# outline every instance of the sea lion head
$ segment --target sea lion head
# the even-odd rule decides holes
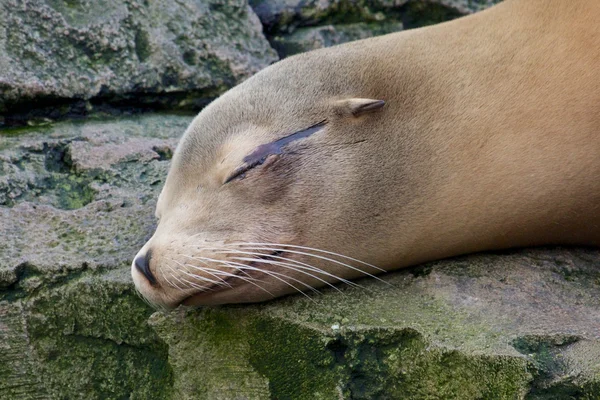
[[[132,265],[132,274],[137,290],[150,302],[166,309],[182,304],[196,305],[263,301],[292,292],[301,291],[377,272],[375,265],[385,264],[388,256],[380,254],[389,239],[378,229],[387,211],[377,204],[385,204],[388,194],[382,192],[382,176],[389,173],[392,180],[395,175],[382,147],[389,146],[385,136],[373,133],[384,129],[387,109],[383,91],[361,79],[368,71],[369,61],[344,59],[338,51],[325,54],[315,52],[290,58],[271,66],[223,95],[208,106],[194,119],[179,143],[156,208],[158,225],[154,234],[137,254]]]

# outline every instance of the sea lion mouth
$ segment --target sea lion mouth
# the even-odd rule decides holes
[[[247,282],[249,280],[258,280],[257,277],[264,273],[259,270],[247,270],[239,268],[229,276],[223,279],[218,283],[214,283],[202,290],[189,296],[182,300],[180,304],[186,306],[194,305],[193,304],[195,300],[213,295],[227,290],[231,290]],[[277,250],[256,257],[256,261],[247,263],[248,267],[258,268],[260,261],[265,260],[272,261],[274,257],[280,257],[286,252],[282,250]],[[264,265],[260,267],[264,269]],[[239,279],[243,277],[245,279]]]

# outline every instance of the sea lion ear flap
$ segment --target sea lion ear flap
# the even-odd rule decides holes
[[[385,101],[381,100],[362,98],[351,98],[347,99],[341,100],[335,102],[335,108],[338,113],[344,115],[351,115],[355,117],[358,117],[364,114],[375,111],[381,109],[385,105]]]

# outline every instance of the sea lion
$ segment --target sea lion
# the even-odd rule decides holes
[[[486,11],[439,25],[364,40],[294,56],[270,66],[212,102],[192,122],[179,144],[156,208],[157,229],[132,262],[132,275],[137,289],[149,302],[161,307],[262,301],[297,291],[304,291],[364,276],[455,255],[486,250],[551,244],[600,245],[600,23],[600,1],[508,0]]]

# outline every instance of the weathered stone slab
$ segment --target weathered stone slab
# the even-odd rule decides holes
[[[263,36],[260,22],[245,0],[161,1],[128,0],[124,1],[94,0],[57,1],[53,0],[1,0],[0,8],[0,126],[22,123],[72,114],[81,115],[105,103],[133,107],[199,107],[218,94],[275,61],[277,56]]]
[[[253,0],[251,4],[261,19],[271,44],[282,58],[298,53],[380,35],[442,22],[470,14],[491,6],[501,0],[468,1],[464,0],[412,0],[363,2],[349,1],[299,1],[295,0],[273,1]]]
[[[537,249],[497,254],[466,256],[384,276],[386,284],[372,280],[361,281],[367,290],[345,288],[341,294],[331,290],[312,300],[297,296],[264,305],[225,307],[175,313],[170,315],[154,314],[152,321],[160,335],[169,345],[169,358],[174,371],[176,389],[183,393],[194,384],[198,398],[226,398],[231,384],[250,398],[344,399],[435,399],[540,399],[597,398],[600,394],[600,254],[597,250]],[[232,376],[241,369],[248,378],[258,372],[269,395],[261,394],[259,380],[244,381]],[[196,369],[204,360],[208,360],[209,369]]]
[[[176,142],[191,120],[189,116],[154,115],[73,123],[6,132],[0,138],[0,349],[0,399],[125,398],[169,398],[173,372],[168,363],[166,346],[146,323],[152,311],[135,293],[129,273],[131,258],[153,228],[152,208],[167,171],[168,163]]]

